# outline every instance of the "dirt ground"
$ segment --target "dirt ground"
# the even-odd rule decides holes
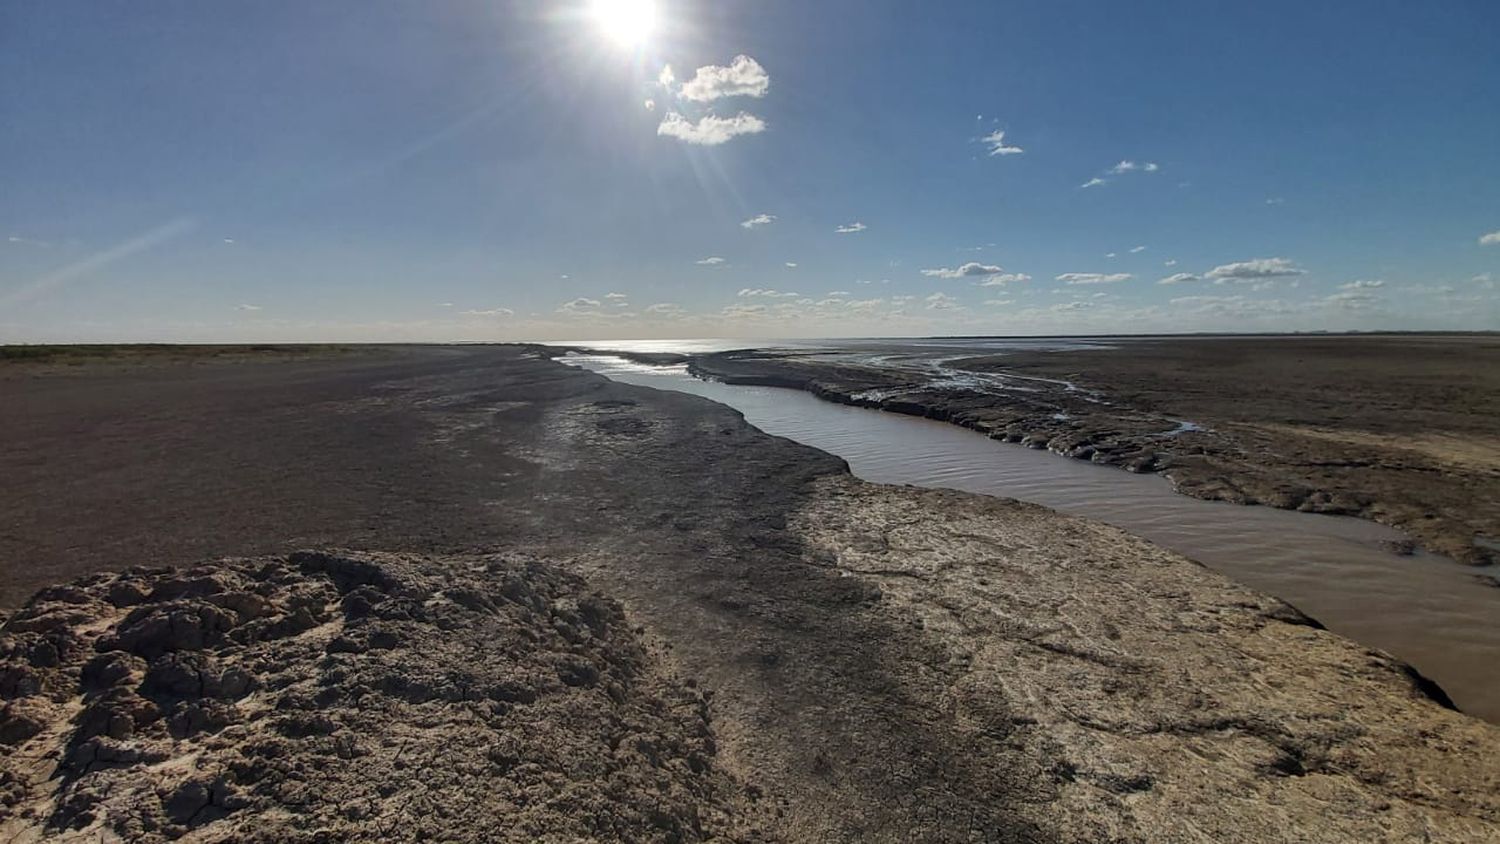
[[[403,349],[369,359],[75,374],[4,381],[0,574],[11,607],[44,582],[82,579],[41,593],[0,627],[0,831],[16,840],[241,840],[382,840],[1107,841],[1479,840],[1500,835],[1500,730],[1448,708],[1441,693],[1397,661],[1323,630],[1291,608],[1115,529],[1013,501],[860,483],[832,456],[756,431],[732,410],[692,396],[615,384],[524,347]]]

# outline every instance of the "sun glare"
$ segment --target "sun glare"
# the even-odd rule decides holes
[[[657,24],[657,12],[655,0],[590,0],[589,9],[590,15],[605,34],[620,45],[630,47],[638,46],[652,34]]]

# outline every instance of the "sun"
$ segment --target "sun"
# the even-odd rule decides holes
[[[589,13],[599,27],[609,38],[622,46],[635,47],[643,43],[655,30],[657,22],[656,0],[589,0]]]

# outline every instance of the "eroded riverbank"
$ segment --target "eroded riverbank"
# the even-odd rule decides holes
[[[1371,335],[1338,337],[1111,338],[1053,347],[1040,343],[929,340],[916,345],[856,343],[822,349],[752,350],[698,353],[682,359],[696,375],[738,384],[792,387],[832,401],[943,420],[995,437],[1106,465],[1164,474],[1185,494],[1207,499],[1364,518],[1401,528],[1432,550],[1478,566],[1495,562],[1500,515],[1500,343],[1492,335]]]

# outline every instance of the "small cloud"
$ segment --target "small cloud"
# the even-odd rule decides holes
[[[844,234],[847,233],[857,233],[866,230],[867,226],[861,222],[856,222],[839,226],[835,229],[836,233]]]
[[[834,291],[829,291],[826,295],[830,297],[846,297],[851,295],[850,291],[836,290]]]
[[[1014,283],[1026,282],[1032,279],[1030,275],[1022,273],[1002,273],[988,278],[984,281],[979,283],[979,286],[985,287],[1002,286]]]
[[[1483,235],[1479,239],[1479,244],[1483,246],[1500,245],[1500,229]]]
[[[652,99],[648,98],[644,100],[644,108],[648,111],[654,111],[656,106],[656,102]]]
[[[682,85],[679,94],[682,98],[698,102],[709,102],[721,98],[745,96],[755,98],[763,97],[769,90],[770,81],[767,72],[756,60],[746,55],[738,55],[726,66],[709,65],[698,68],[693,77]]]
[[[739,223],[744,228],[749,229],[753,229],[760,226],[768,225],[776,221],[777,217],[773,215],[763,213]]]
[[[694,262],[699,265],[708,266],[717,266],[727,263],[724,258],[717,256],[712,256]]]
[[[1137,254],[1144,251],[1148,248],[1142,244],[1137,246],[1133,247],[1128,250],[1131,254]]]
[[[744,112],[725,118],[710,114],[702,117],[696,122],[691,121],[675,111],[666,114],[657,130],[658,136],[673,137],[687,143],[709,146],[720,145],[740,135],[755,134],[765,131],[766,125],[760,118]]]
[[[1113,258],[1117,257],[1117,253],[1113,252],[1107,252],[1104,257],[1109,258]]]
[[[1165,261],[1164,260],[1163,265],[1167,267],[1172,267],[1177,265],[1178,261],[1175,259],[1169,259]]]
[[[988,155],[993,156],[1004,156],[1024,153],[1023,147],[1005,144],[1005,130],[996,130],[978,140],[989,147]]]
[[[1002,306],[1012,304],[1014,300],[1010,299],[990,299],[984,300],[983,304],[990,306]]]
[[[487,309],[472,309],[461,311],[461,315],[470,316],[489,317],[510,316],[514,315],[514,310],[507,308],[498,307]]]
[[[443,308],[450,308],[454,307],[454,303],[449,302],[438,303],[438,307]]]
[[[1158,164],[1151,162],[1138,163],[1130,160],[1122,160],[1108,170],[1108,173],[1114,175],[1121,175],[1130,172],[1140,171],[1143,172],[1156,172],[1160,169]]]
[[[796,298],[801,297],[800,293],[790,291],[784,292],[773,289],[757,288],[745,288],[738,291],[737,296],[742,297]]]
[[[656,303],[648,306],[644,309],[646,313],[662,317],[677,317],[684,314],[684,310],[680,305],[673,303]]]
[[[20,236],[12,235],[7,238],[7,242],[13,244],[37,247],[40,248],[50,248],[52,244],[49,242]]]
[[[558,312],[567,313],[588,313],[600,307],[601,303],[599,300],[583,297],[579,297],[564,303],[557,308]]]
[[[930,310],[955,310],[960,308],[956,299],[941,292],[937,292],[925,297],[926,304],[926,308]]]
[[[798,264],[795,262],[785,262],[784,266],[787,268],[797,268]]]
[[[1384,280],[1357,280],[1351,282],[1339,285],[1339,289],[1344,290],[1378,289],[1385,286]]]
[[[920,270],[921,274],[925,276],[949,279],[954,279],[968,277],[986,277],[1000,274],[1004,272],[1002,267],[995,265],[987,265],[976,262],[968,262],[956,268],[937,268]]]
[[[1159,280],[1156,284],[1163,285],[1171,285],[1198,281],[1200,278],[1197,274],[1183,272],[1170,275]]]
[[[571,277],[567,274],[563,274],[558,277],[561,279],[566,280],[570,278]]]
[[[628,298],[628,294],[617,292],[610,292],[605,294],[604,298],[608,300],[623,300]]]
[[[251,304],[237,304],[233,308],[238,311],[250,312],[254,312],[263,310],[262,306]]]
[[[1269,206],[1283,205],[1285,203],[1285,199],[1281,197],[1270,197],[1265,200],[1265,204]]]
[[[670,65],[664,65],[658,76],[658,82],[661,87],[670,90],[675,82],[675,75]]]
[[[1064,273],[1054,277],[1055,279],[1069,285],[1102,284],[1123,282],[1133,278],[1133,274],[1125,273],[1102,274],[1098,273]]]
[[[231,238],[223,238],[222,242],[227,245],[232,245],[236,243],[235,239]]]
[[[1304,275],[1306,271],[1298,267],[1290,260],[1280,257],[1256,259],[1217,266],[1206,273],[1205,277],[1214,280],[1216,284],[1235,283]]]
[[[1099,177],[1094,177],[1079,186],[1082,188],[1090,188],[1107,184],[1107,180]]]

